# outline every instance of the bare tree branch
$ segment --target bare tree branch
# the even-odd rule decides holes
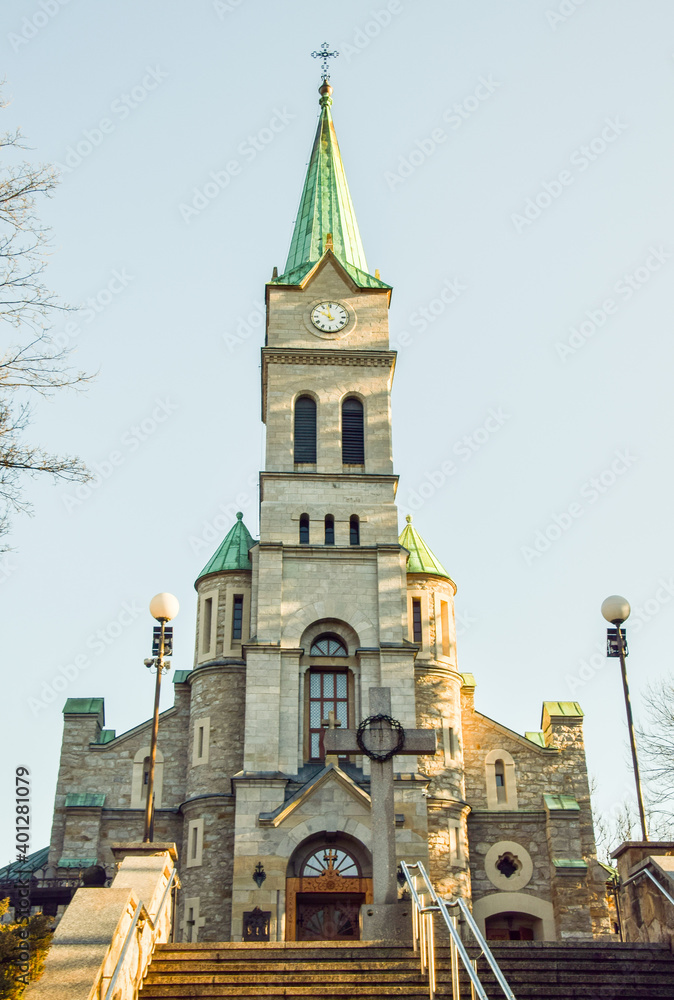
[[[31,508],[23,493],[24,477],[46,473],[56,480],[85,481],[92,478],[81,460],[69,455],[50,454],[38,446],[24,443],[23,434],[30,419],[29,398],[32,392],[47,398],[61,388],[83,388],[91,376],[69,367],[69,349],[60,347],[51,340],[48,332],[55,313],[69,310],[45,284],[44,275],[50,251],[50,230],[41,224],[37,216],[36,201],[40,196],[51,197],[58,180],[57,173],[49,164],[34,165],[24,162],[0,166],[0,323],[15,329],[20,342],[6,348],[0,359],[0,537],[8,531],[10,510],[31,513]],[[20,130],[0,135],[0,155],[5,159],[17,150],[27,149]],[[7,105],[0,99],[0,109]]]

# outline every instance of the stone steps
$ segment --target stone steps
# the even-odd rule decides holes
[[[387,945],[383,942],[275,942],[252,945],[239,943],[178,945],[168,944],[157,948],[141,993],[142,1000],[160,1000],[217,997],[256,997],[260,999],[282,997],[318,997],[322,1000],[347,1000],[351,998],[428,997],[428,981],[420,975],[419,960],[411,948]],[[586,942],[543,943],[539,942],[492,943],[492,951],[518,1000],[674,1000],[674,957],[665,946]],[[449,948],[437,948],[438,997],[451,996]],[[502,994],[484,958],[479,958],[478,972],[490,1000],[501,1000]],[[470,998],[468,978],[462,971],[461,1000]]]

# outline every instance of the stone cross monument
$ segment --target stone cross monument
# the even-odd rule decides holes
[[[329,728],[324,734],[325,755],[344,754],[365,754],[371,761],[373,892],[374,906],[368,908],[368,913],[376,917],[368,937],[393,937],[396,918],[390,907],[396,908],[398,895],[395,832],[393,756],[402,755],[434,755],[437,749],[436,731],[424,729],[403,730],[401,724],[391,718],[391,692],[389,687],[369,688],[369,717],[356,730]]]

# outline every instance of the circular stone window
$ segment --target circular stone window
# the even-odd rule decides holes
[[[515,842],[502,841],[493,845],[486,854],[484,862],[485,871],[490,881],[497,889],[505,891],[517,891],[525,887],[531,879],[533,872],[533,863],[527,850],[521,845]]]

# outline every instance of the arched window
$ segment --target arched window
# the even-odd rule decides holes
[[[359,519],[357,515],[352,515],[350,519],[350,545],[360,545],[360,534]]]
[[[334,516],[329,514],[325,518],[325,545],[335,545],[335,533]]]
[[[354,397],[349,397],[342,403],[342,464],[364,464],[364,430],[363,405],[361,401]]]
[[[518,803],[516,783],[515,765],[512,755],[506,750],[501,748],[489,751],[485,759],[485,773],[487,800],[487,809],[505,810],[518,809]]]
[[[506,801],[505,766],[503,760],[498,759],[494,764],[494,774],[497,797],[497,802],[501,803]]]
[[[313,877],[319,877],[325,875],[339,875],[345,877],[359,878],[361,874],[358,863],[354,857],[345,850],[328,845],[317,850],[306,860],[302,868],[301,874],[302,878]]]
[[[305,463],[316,464],[316,403],[310,396],[300,396],[295,402],[294,425],[294,461],[297,464]]]
[[[308,514],[303,514],[300,516],[299,531],[299,540],[300,544],[309,544],[310,538],[310,520]]]
[[[310,653],[313,656],[347,656],[348,654],[345,644],[336,636],[327,633],[317,637],[312,643]]]

